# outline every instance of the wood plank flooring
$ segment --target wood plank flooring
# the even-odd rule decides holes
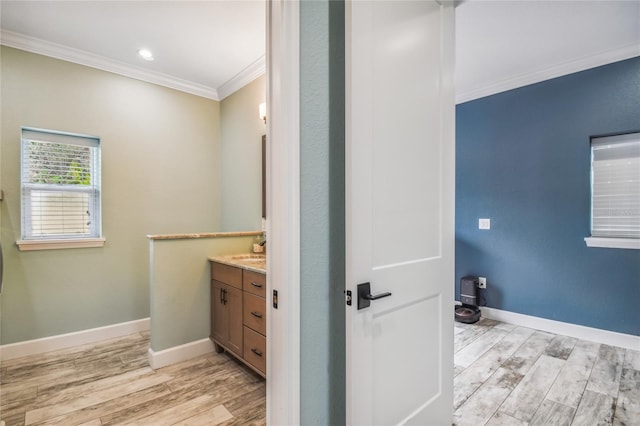
[[[266,408],[265,383],[263,379],[228,355],[213,353],[153,371],[148,365],[149,332],[145,332],[89,345],[6,361],[0,364],[0,418],[6,422],[6,426],[23,425],[215,425],[264,425]]]
[[[574,425],[579,426],[602,425],[640,425],[640,352],[590,342],[484,319],[473,325],[455,323],[454,424],[458,426],[471,425]]]
[[[94,344],[6,361],[0,364],[0,418],[9,426],[20,425],[265,425],[265,381],[227,354],[210,354],[156,370],[149,369],[147,359],[149,333],[139,333]],[[473,325],[455,323],[454,422],[457,426],[472,425],[640,425],[640,352],[603,345],[489,320],[484,319]]]

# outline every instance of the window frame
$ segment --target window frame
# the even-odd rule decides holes
[[[81,134],[29,127],[22,127],[20,137],[20,159],[21,237],[16,243],[21,251],[74,248],[103,247],[105,242],[102,232],[102,194],[101,171],[101,142],[99,137]],[[24,178],[25,162],[25,150],[29,141],[37,141],[91,147],[91,185],[86,187],[79,185],[69,185],[45,183],[34,183],[26,182]],[[31,228],[31,194],[37,191],[48,192],[83,193],[88,194],[88,202],[93,213],[89,230],[89,234],[85,234],[33,235]]]
[[[624,143],[624,138],[632,139],[634,143],[636,139],[640,140],[640,130],[611,134],[595,136],[590,137],[590,143],[589,145],[590,153],[590,231],[591,235],[583,239],[588,247],[610,248],[629,249],[640,249],[640,237],[624,237],[605,235],[594,235],[593,229],[594,195],[594,142],[604,143],[606,139],[611,139],[611,144]]]

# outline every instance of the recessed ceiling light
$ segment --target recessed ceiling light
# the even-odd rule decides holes
[[[138,52],[138,53],[141,57],[147,61],[153,61],[154,59],[153,55],[151,51],[147,49],[140,49]]]

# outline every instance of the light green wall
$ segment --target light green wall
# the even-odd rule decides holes
[[[261,157],[261,140],[266,131],[265,122],[259,118],[259,104],[265,102],[265,79],[263,75],[236,92],[221,101],[220,107],[222,176],[221,231],[234,231],[257,230],[261,229],[261,219],[262,215],[261,202],[261,172],[262,168]]]
[[[155,352],[210,337],[210,265],[207,259],[210,256],[245,253],[250,252],[255,236],[243,236],[241,237],[228,237],[170,240],[150,240],[151,264],[150,310],[151,316],[151,347]]]
[[[149,317],[149,249],[146,234],[208,232],[220,230],[220,152],[219,103],[214,101],[106,72],[2,46],[1,81],[1,151],[0,176],[6,199],[0,203],[2,222],[1,239],[5,254],[5,279],[0,301],[2,309],[2,345]],[[103,231],[107,243],[104,248],[54,250],[28,252],[19,252],[14,242],[20,238],[20,126],[28,126],[100,136],[102,149]]]
[[[2,313],[2,305],[1,301],[3,284],[0,284],[0,345],[2,342],[2,331],[1,322],[3,316]],[[0,201],[0,250],[2,250],[2,214],[2,201]],[[2,145],[0,142],[0,190],[3,188],[2,183]],[[2,60],[2,49],[0,49],[0,82],[2,78],[2,66],[1,68]],[[0,126],[2,125],[1,121],[2,113],[0,108]],[[0,107],[2,102],[1,89],[0,92]],[[4,276],[0,276],[0,280],[2,280]],[[4,273],[1,274],[4,275]]]
[[[300,423],[307,425],[345,425],[345,305],[343,292],[345,287],[345,107],[344,18],[344,2],[332,0],[310,0],[300,2],[300,227],[301,262],[300,293]]]

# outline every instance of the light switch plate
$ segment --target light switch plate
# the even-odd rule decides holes
[[[486,218],[480,218],[478,221],[478,228],[484,230],[489,230],[490,228],[490,219]]]

